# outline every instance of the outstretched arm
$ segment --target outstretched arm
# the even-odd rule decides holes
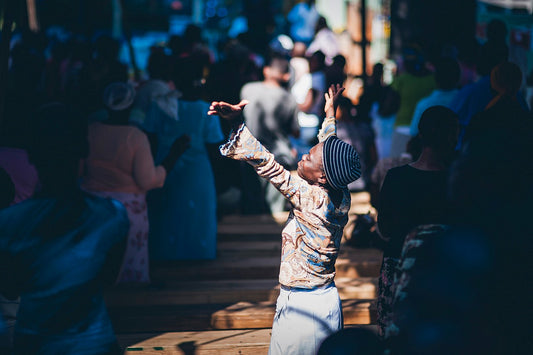
[[[247,102],[242,100],[239,104],[233,105],[223,102],[213,102],[208,112],[209,115],[217,115],[234,123],[233,128],[233,132],[228,141],[220,147],[220,153],[224,156],[236,160],[244,161],[250,164],[255,170],[258,175],[268,180],[297,208],[301,205],[301,196],[302,186],[307,186],[303,189],[308,190],[308,184],[302,179],[298,177],[294,177],[281,165],[274,160],[274,156],[256,139],[242,122],[242,111]]]
[[[336,120],[335,116],[337,105],[338,100],[342,95],[345,89],[338,84],[336,85],[331,85],[328,90],[325,94],[325,105],[324,109],[326,116],[323,122],[322,127],[318,134],[319,143],[325,141],[328,137],[332,135],[336,135]]]
[[[208,113],[208,115],[217,115],[226,120],[231,122],[234,127],[240,126],[243,122],[243,110],[245,106],[249,103],[247,100],[242,100],[241,102],[235,105],[230,104],[222,101],[213,101],[210,106]]]

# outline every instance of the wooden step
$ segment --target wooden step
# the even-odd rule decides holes
[[[245,354],[250,350],[254,350],[253,354],[263,354],[268,350],[271,334],[271,328],[265,329],[239,330],[214,330],[202,331],[172,332],[129,333],[116,335],[119,344],[126,354],[130,354],[134,355],[141,354],[206,354]],[[344,328],[364,328],[377,333],[377,326],[373,325],[349,325]]]
[[[214,313],[211,318],[211,327],[214,329],[229,329],[264,328],[271,327],[275,311],[275,303],[269,302],[261,302],[257,303],[245,302],[240,302]],[[367,324],[371,324],[375,323],[377,314],[372,300],[342,300],[343,307],[344,325]]]
[[[156,306],[110,307],[108,310],[116,334],[150,332],[189,331],[202,331],[211,329],[211,317],[216,311],[223,310],[231,304],[210,304],[206,305],[186,305],[164,306]]]
[[[179,261],[157,262],[152,265],[151,272],[154,279],[165,280],[170,280],[249,279],[276,278],[279,272],[280,258],[279,252],[275,255],[262,256],[260,251],[254,251],[251,257],[246,249],[264,247],[263,243],[258,244],[252,243],[252,246],[247,246],[248,243],[242,243],[242,251],[227,252],[215,260],[199,261]],[[382,258],[382,251],[375,249],[357,249],[341,245],[341,251],[336,263],[337,277],[378,277]],[[224,245],[228,248],[233,247],[232,243]],[[280,248],[280,243],[276,242],[277,247]]]
[[[177,282],[169,281],[165,288],[157,289],[118,287],[109,291],[106,295],[106,303],[108,307],[117,306],[123,307],[132,306],[156,306],[190,304],[209,304],[232,303],[240,301],[254,302],[267,301],[275,302],[279,294],[279,284],[277,279],[265,279],[263,280],[218,280]],[[336,278],[336,283],[341,299],[371,299],[376,297],[377,283],[377,278]]]
[[[119,338],[120,345],[125,349],[124,354],[133,355],[141,354],[168,355],[186,355],[190,354],[201,355],[230,355],[234,354],[251,355],[267,354],[270,341],[271,329],[255,329],[251,330],[233,330],[194,332],[178,332],[166,333],[154,336],[134,344],[126,338]]]
[[[186,331],[202,331],[212,329],[244,329],[271,328],[275,310],[275,302],[238,302],[233,304],[192,305],[133,307],[113,307],[108,310],[116,333],[119,334],[153,332]],[[343,300],[343,306],[344,322],[345,326],[365,324],[376,324],[376,310],[372,300]]]

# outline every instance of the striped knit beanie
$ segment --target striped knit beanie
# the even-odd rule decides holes
[[[336,189],[341,189],[345,187],[350,183],[358,179],[361,174],[361,167],[358,154],[352,146],[344,142],[335,136],[330,136],[325,141],[323,145],[323,162],[326,179],[331,186]]]

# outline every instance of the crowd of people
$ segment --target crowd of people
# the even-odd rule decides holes
[[[346,61],[332,31],[309,0],[289,13],[291,43],[274,42],[260,54],[251,49],[244,35],[225,41],[217,54],[202,42],[201,28],[190,24],[182,36],[173,36],[165,45],[153,45],[144,75],[137,75],[119,59],[120,42],[105,34],[91,40],[75,34],[66,39],[26,31],[13,40],[0,139],[0,230],[0,293],[2,297],[2,350],[15,349],[17,353],[54,353],[58,348],[67,353],[110,354],[119,352],[103,299],[102,288],[116,284],[151,285],[150,264],[155,261],[215,259],[217,220],[226,212],[277,214],[292,209],[283,239],[280,307],[313,312],[323,300],[330,303],[331,327],[309,331],[317,340],[311,346],[305,337],[287,340],[286,327],[310,323],[298,315],[278,314],[274,324],[272,351],[282,354],[293,345],[295,353],[346,354],[353,339],[358,339],[361,353],[421,354],[518,353],[532,348],[527,326],[531,313],[526,302],[532,230],[526,218],[533,195],[533,120],[524,90],[526,73],[510,59],[505,30],[497,20],[486,43],[476,45],[475,76],[458,53],[443,50],[442,56],[428,60],[419,44],[404,48],[401,64],[390,86],[383,82],[383,65],[377,62],[357,97],[343,97],[341,87],[347,78]],[[349,191],[369,191],[378,213],[378,228],[385,248],[379,284],[378,317],[380,336],[364,331],[342,331],[342,313],[333,281],[335,262],[349,205]],[[237,125],[226,113],[224,104],[243,115]],[[236,199],[227,198],[228,191],[238,191]],[[302,181],[290,176],[295,170]],[[232,139],[218,151],[229,135]],[[349,168],[336,168],[349,161]]]

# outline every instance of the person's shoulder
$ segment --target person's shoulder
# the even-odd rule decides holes
[[[413,168],[408,164],[404,164],[406,165],[402,165],[391,168],[387,171],[387,175],[388,179],[399,179],[404,178],[412,173]]]

